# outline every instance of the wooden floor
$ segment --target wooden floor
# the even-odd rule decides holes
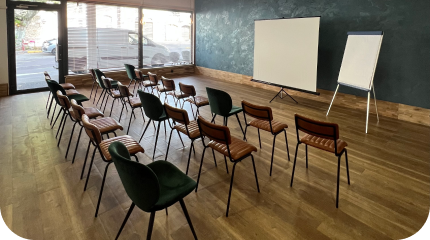
[[[239,105],[242,99],[258,104],[271,106],[276,120],[288,123],[288,143],[292,161],[297,141],[293,116],[298,113],[317,119],[335,122],[340,125],[341,138],[348,142],[348,150],[351,185],[347,185],[345,163],[342,158],[339,209],[335,208],[337,159],[334,155],[309,147],[309,168],[305,169],[304,146],[299,149],[293,188],[289,186],[293,163],[288,161],[284,138],[280,134],[276,143],[273,176],[269,176],[272,135],[262,131],[262,149],[254,153],[261,192],[257,192],[250,158],[246,159],[237,165],[229,215],[226,219],[225,214],[230,178],[226,171],[222,156],[217,153],[218,167],[214,166],[212,155],[208,153],[204,160],[202,174],[198,193],[193,192],[184,199],[199,239],[400,239],[410,236],[419,230],[426,220],[429,212],[430,180],[430,128],[383,117],[377,123],[375,114],[369,117],[369,134],[365,134],[365,112],[334,105],[328,118],[324,117],[328,104],[298,97],[298,105],[289,99],[277,100],[269,104],[274,92],[231,83],[197,75],[175,78],[176,83],[182,82],[195,85],[199,94],[206,95],[205,86],[226,90],[232,96],[234,105]],[[86,135],[81,139],[76,162],[71,165],[71,156],[64,158],[72,125],[69,120],[60,147],[56,148],[55,129],[51,130],[46,115],[45,105],[48,94],[44,92],[0,98],[0,203],[1,213],[8,226],[19,236],[29,239],[114,239],[131,203],[124,189],[114,166],[110,167],[98,218],[93,218],[105,164],[98,155],[89,180],[89,189],[84,193],[84,180],[79,179],[88,140]],[[162,212],[156,214],[152,239],[192,239],[192,235],[179,203],[169,208],[169,216]],[[145,239],[150,215],[136,208],[132,214],[122,234],[121,239]],[[182,148],[176,133],[173,137],[168,160],[185,171],[190,141],[183,136],[186,147]],[[141,143],[147,153],[137,155],[142,163],[150,163],[155,137],[152,125]],[[196,155],[192,155],[189,176],[196,180],[202,151],[202,141],[196,141]],[[137,119],[132,121],[130,135],[137,139],[141,136],[144,127],[141,115],[137,112]],[[161,129],[155,159],[164,159],[168,139]],[[249,128],[247,137],[250,143],[258,147],[257,129]],[[233,117],[228,123],[233,135],[241,137],[240,127]],[[209,106],[201,109],[202,117],[210,118]],[[129,114],[120,120],[124,127],[128,126]],[[118,119],[120,109],[118,105],[113,111],[112,116]],[[82,93],[89,95],[89,89],[77,89]],[[110,114],[110,102],[105,113]],[[191,112],[188,103],[185,108]],[[229,163],[230,172],[233,166]]]

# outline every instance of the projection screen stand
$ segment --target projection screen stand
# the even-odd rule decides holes
[[[276,97],[280,97],[278,98],[282,99],[286,97],[282,94],[285,93],[285,95],[290,97],[297,105],[299,103],[290,95],[285,91],[283,87],[281,87],[280,91],[275,95],[269,103],[271,103]]]

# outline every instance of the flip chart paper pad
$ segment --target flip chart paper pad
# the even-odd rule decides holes
[[[312,92],[316,92],[317,73],[318,51],[319,33],[320,17],[310,17],[308,18],[274,19],[272,20],[255,20],[255,27],[254,60],[254,79],[287,87],[305,90]]]
[[[347,85],[353,87],[368,91],[371,90],[372,84],[383,36],[381,32],[370,32],[366,33],[360,32],[350,32],[347,41],[340,71],[338,81],[339,84]]]

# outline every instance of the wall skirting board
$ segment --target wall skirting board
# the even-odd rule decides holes
[[[376,101],[380,116],[383,116],[404,121],[420,124],[421,125],[430,126],[430,109],[421,108],[402,104],[378,100]],[[196,67],[195,73],[215,78],[226,81],[238,83],[269,90],[276,92],[279,91],[279,87],[277,87],[251,81],[252,77],[245,75],[197,66]],[[366,111],[367,98],[341,93],[337,93],[337,95],[333,105],[348,107],[361,110]],[[321,102],[327,103],[327,109],[335,91],[330,91],[319,89],[318,88],[319,96],[291,90],[287,90],[290,95],[310,99]],[[375,113],[373,105],[370,112]]]
[[[9,94],[9,88],[8,83],[1,83],[0,86],[0,97],[8,96]]]
[[[156,74],[160,77],[163,76],[168,77],[172,77],[177,75],[192,74],[195,72],[194,65],[179,65],[175,66],[164,67],[154,68],[150,68],[152,69],[147,68],[141,69],[144,74],[150,72]],[[91,86],[93,82],[92,78],[90,74],[82,74],[78,75],[68,75],[65,80],[67,83],[71,83],[76,86]],[[125,70],[117,71],[107,72],[103,71],[107,77],[123,82],[129,83],[130,79],[129,79]]]

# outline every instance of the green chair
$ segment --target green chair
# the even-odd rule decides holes
[[[218,114],[219,115],[224,117],[224,126],[227,126],[228,118],[229,117],[233,115],[237,116],[236,117],[242,132],[244,136],[245,134],[238,116],[238,113],[240,113],[244,110],[240,107],[232,105],[232,100],[229,94],[223,91],[206,87],[206,90],[208,95],[209,103],[213,117],[211,121],[213,123],[215,123],[215,118]]]
[[[126,192],[132,201],[132,203],[116,237],[117,240],[121,232],[134,208],[136,204],[141,210],[151,213],[150,218],[147,235],[147,239],[151,239],[151,237],[156,211],[163,210],[179,201],[192,232],[195,240],[197,237],[187,210],[183,199],[196,188],[197,183],[172,164],[166,161],[156,161],[147,165],[131,161],[129,152],[124,144],[119,142],[113,142],[108,149],[117,170]]]
[[[68,96],[70,102],[73,98],[79,105],[82,105],[82,101],[83,102],[90,100],[85,96],[81,94],[77,93],[71,95],[66,93],[66,90],[57,82],[56,81],[47,79],[46,81],[50,90],[52,96],[56,103],[54,110],[52,115],[50,124],[52,125],[51,130],[57,121],[59,116],[62,111],[60,109],[53,125],[52,123],[55,113],[56,107],[57,105],[61,106],[59,100],[57,96],[57,91],[60,91],[63,95]]]
[[[149,120],[139,141],[140,143],[148,127],[153,120],[158,122],[155,144],[152,159],[154,160],[159,133],[161,122],[164,122],[165,134],[166,136],[167,134],[165,121],[167,120],[171,128],[169,120],[169,116],[166,114],[165,109],[163,105],[158,97],[149,93],[144,92],[144,91],[140,89],[137,91],[140,98],[142,106],[144,110],[145,114],[149,119]],[[181,137],[178,131],[178,134],[183,146],[184,145]]]
[[[130,86],[133,81],[135,82],[133,90],[133,94],[135,91],[136,84],[137,84],[139,85],[138,90],[140,86],[141,88],[142,86],[142,82],[143,82],[145,77],[147,77],[149,80],[149,76],[147,75],[142,75],[141,78],[137,77],[135,71],[135,67],[132,65],[128,64],[124,64],[127,74],[127,75],[130,80],[130,84],[129,82],[128,88],[130,88]]]
[[[102,91],[97,102],[96,107],[103,95],[103,99],[101,103],[100,108],[101,109],[107,93],[107,91],[111,91],[110,90],[105,84],[104,85],[103,78],[110,80],[112,89],[117,89],[118,87],[118,81],[112,80],[111,78],[107,78],[103,72],[102,72],[98,69],[93,69],[94,74],[96,78],[97,82],[102,89]],[[96,93],[94,94],[97,94],[97,90],[96,88]]]

